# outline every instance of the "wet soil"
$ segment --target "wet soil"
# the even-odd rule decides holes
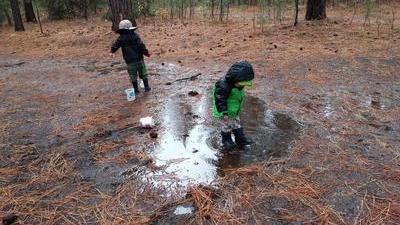
[[[112,224],[148,224],[155,218],[162,224],[210,223],[237,224],[398,224],[400,212],[399,164],[400,134],[400,99],[398,30],[384,30],[380,36],[376,34],[375,28],[348,24],[342,15],[336,16],[336,22],[302,23],[296,28],[278,25],[269,27],[265,33],[253,32],[250,20],[238,23],[214,24],[203,22],[160,21],[142,26],[140,31],[154,55],[148,65],[153,91],[149,94],[141,93],[135,102],[127,103],[124,90],[130,86],[122,59],[106,59],[110,42],[116,37],[109,30],[109,24],[102,21],[90,28],[86,22],[78,21],[45,23],[52,34],[44,38],[33,24],[26,33],[17,33],[1,29],[0,37],[7,43],[0,46],[4,55],[0,55],[0,216],[15,214],[22,223],[31,224]],[[242,120],[248,134],[257,143],[248,151],[238,150],[231,152],[218,151],[220,146],[217,128],[206,112],[210,105],[208,89],[228,68],[232,62],[241,59],[251,60],[256,72],[255,87],[247,91],[247,101]],[[208,199],[197,196],[204,207],[193,198],[183,198],[187,185],[210,183],[218,188],[218,198]],[[139,118],[152,115],[157,122],[154,129],[143,129],[138,125]],[[167,194],[166,189],[180,190],[182,195]],[[335,18],[331,9],[328,16]]]
[[[234,168],[270,159],[271,158],[281,158],[289,155],[293,142],[300,136],[305,125],[295,119],[286,112],[274,111],[266,105],[267,104],[258,98],[249,96],[245,101],[243,113],[240,116],[242,123],[247,135],[255,142],[249,149],[244,149],[241,151],[228,152],[223,164],[222,169],[229,168]]]
[[[288,97],[290,92],[277,91],[287,89],[285,75],[269,80],[265,87],[261,77],[260,87],[247,94],[241,119],[248,136],[256,143],[248,150],[238,149],[230,152],[222,151],[218,130],[211,116],[210,81],[204,82],[204,76],[199,71],[170,64],[149,63],[150,76],[154,81],[155,91],[150,94],[141,93],[133,104],[126,101],[123,91],[128,86],[123,64],[118,62],[58,60],[24,60],[3,58],[1,83],[2,87],[1,111],[3,128],[1,168],[11,168],[13,164],[23,168],[35,161],[58,152],[75,168],[76,175],[69,178],[76,184],[63,191],[68,192],[86,182],[93,183],[99,191],[113,192],[125,183],[132,181],[149,184],[154,188],[181,190],[184,195],[187,186],[200,183],[211,184],[232,169],[275,158],[286,158],[298,153],[298,147],[293,151],[295,140],[308,146],[303,140],[309,137],[319,137],[319,146],[339,141],[341,147],[352,153],[376,162],[395,160],[393,155],[374,150],[379,147],[395,150],[398,145],[400,127],[397,119],[389,114],[398,110],[400,95],[398,82],[389,82],[390,78],[375,78],[373,73],[368,72],[368,78],[353,81],[347,85],[345,80],[327,80],[326,89],[317,88],[316,83],[308,79],[307,70],[293,69],[298,75],[297,88],[301,88],[304,94]],[[328,202],[336,202],[337,210],[351,210],[351,216],[359,212],[354,208],[354,197],[335,191],[325,197]],[[343,60],[331,60],[326,62],[327,71],[342,68],[339,72],[355,70],[348,75],[358,73],[355,67]],[[157,120],[157,128],[152,130],[140,128],[137,120],[150,114]],[[4,181],[3,185],[23,182],[33,175],[23,169],[18,176]],[[321,184],[332,184],[332,173],[311,178]],[[368,175],[341,174],[343,179],[371,180]],[[44,186],[34,186],[21,189],[24,193],[52,186],[48,184]],[[301,165],[312,157],[304,152],[304,161],[294,162]],[[354,132],[358,128],[350,126],[355,123],[364,131]],[[370,187],[370,191],[379,194],[379,188]],[[158,134],[156,140],[150,137],[150,133]],[[291,107],[281,107],[290,103]],[[304,129],[306,124],[311,129]],[[341,135],[348,135],[342,140]],[[394,64],[391,60],[387,66]],[[163,93],[171,93],[168,97]]]
[[[303,143],[303,139],[311,136],[318,137],[320,145],[340,140],[339,136],[355,129],[345,125],[355,120],[366,132],[349,135],[340,145],[352,153],[378,162],[395,159],[390,155],[374,150],[379,144],[388,150],[398,145],[400,127],[388,113],[398,109],[400,84],[382,79],[359,80],[346,87],[344,81],[330,80],[326,90],[317,89],[314,82],[300,81],[296,85],[304,90],[305,95],[292,96],[292,108],[280,108],[281,104],[289,100],[287,92],[277,92],[271,86],[285,87],[285,77],[269,80],[264,93],[252,90],[247,95],[241,119],[247,135],[256,142],[250,149],[236,149],[230,152],[222,151],[218,129],[211,115],[211,101],[208,82],[202,81],[203,77],[199,71],[170,64],[149,63],[149,72],[157,89],[149,95],[142,92],[133,104],[126,101],[123,91],[128,85],[123,63],[118,62],[57,60],[23,60],[3,58],[1,83],[2,87],[1,110],[3,127],[1,168],[11,168],[16,164],[21,170],[18,177],[3,180],[2,186],[24,182],[34,175],[24,169],[32,162],[45,160],[45,156],[60,153],[75,170],[77,174],[67,178],[75,184],[64,190],[64,194],[72,192],[85,183],[93,183],[98,190],[112,193],[125,183],[133,181],[159,189],[167,189],[184,194],[189,185],[200,184],[212,184],[222,176],[227,176],[230,170],[270,159],[287,158],[296,153],[295,143]],[[357,214],[357,198],[348,195],[343,191],[327,194],[326,201],[335,203],[336,210],[347,212],[349,218]],[[153,115],[157,122],[155,130],[143,129],[138,124],[139,118]],[[340,180],[347,179],[371,180],[370,175],[352,173],[342,174]],[[329,173],[322,176],[317,176],[310,178],[321,184],[333,184],[330,178],[339,176]],[[28,186],[19,190],[24,193],[50,188],[52,184]],[[194,213],[187,212],[186,206],[181,209],[171,207],[171,215],[189,217]],[[333,65],[354,68],[343,61],[328,61],[327,68],[334,69]],[[304,163],[312,157],[305,152],[303,161],[294,162],[295,165]],[[379,187],[369,187],[369,191],[377,195],[381,194]],[[302,77],[306,71],[294,69]],[[150,133],[157,133],[156,139],[150,137]],[[336,125],[328,125],[330,121],[335,121]],[[171,93],[167,98],[163,93]],[[97,201],[95,196],[91,201]],[[380,142],[373,142],[379,138]]]
[[[70,160],[79,172],[80,181],[93,181],[100,187],[108,188],[118,182],[117,169],[97,165],[91,140],[94,136],[100,139],[113,133],[101,127],[84,130],[76,129],[83,123],[87,115],[112,107],[113,101],[106,101],[108,95],[115,92],[110,87],[98,80],[96,75],[87,73],[80,68],[87,64],[83,61],[28,60],[22,63],[17,60],[2,58],[5,69],[2,74],[2,85],[6,80],[8,85],[2,88],[2,117],[3,123],[13,123],[7,129],[6,135],[2,135],[5,146],[3,153],[6,160],[2,166],[6,166],[12,161],[13,150],[19,146],[30,145],[36,147],[35,155],[28,158],[29,160],[20,162],[22,165],[37,157],[57,151]],[[84,82],[80,82],[81,76],[86,77]],[[106,106],[98,107],[99,101]],[[117,95],[122,101],[124,96]],[[64,77],[67,72],[68,76]]]
[[[156,165],[164,170],[164,176],[158,175],[154,182],[158,182],[166,186],[172,187],[176,190],[176,185],[171,185],[172,181],[185,190],[188,185],[199,184],[210,184],[220,176],[224,176],[224,170],[235,168],[270,159],[283,157],[289,155],[292,142],[300,135],[303,125],[295,120],[290,116],[282,112],[272,112],[262,100],[247,95],[240,118],[248,136],[254,141],[254,145],[241,149],[237,148],[230,151],[223,150],[220,134],[215,120],[211,115],[212,107],[210,94],[206,90],[204,94],[194,97],[187,95],[176,95],[171,97],[162,108],[161,115],[161,135],[152,154]],[[146,179],[153,179],[155,174],[149,174]]]

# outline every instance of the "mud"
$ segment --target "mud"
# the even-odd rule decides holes
[[[282,112],[274,112],[260,99],[250,96],[246,97],[241,116],[242,124],[247,134],[254,142],[253,146],[243,149],[237,148],[231,151],[223,151],[218,127],[211,115],[212,105],[210,94],[205,91],[202,95],[191,97],[183,95],[175,95],[165,104],[161,113],[161,132],[160,139],[152,153],[156,166],[163,168],[164,175],[149,174],[147,178],[153,180],[155,185],[159,184],[176,187],[172,182],[177,182],[177,186],[185,188],[189,185],[198,184],[209,184],[219,177],[224,175],[224,170],[243,166],[273,158],[286,157],[290,152],[291,144],[301,133],[304,126],[289,115]]]
[[[0,83],[1,89],[0,111],[5,133],[1,134],[2,150],[2,157],[0,162],[2,167],[10,166],[16,156],[15,148],[24,147],[25,150],[18,153],[18,159],[14,163],[23,166],[29,165],[32,161],[44,158],[46,154],[51,154],[58,151],[63,157],[69,161],[78,173],[78,177],[73,178],[81,182],[93,182],[100,191],[112,192],[121,184],[131,179],[135,171],[150,164],[152,160],[147,157],[138,157],[137,154],[143,154],[147,151],[146,142],[150,130],[140,128],[137,122],[140,117],[140,109],[150,97],[143,93],[139,95],[140,99],[129,105],[125,100],[124,90],[129,84],[124,64],[120,62],[58,60],[22,60],[2,58],[0,67],[2,71]],[[150,76],[155,76],[155,73],[163,73],[166,77],[171,73],[176,73],[175,69],[168,66],[154,66],[150,71]],[[133,137],[146,139],[142,143],[134,144],[129,139]],[[118,158],[123,158],[124,163],[119,162]],[[137,112],[136,116],[132,116],[132,112]],[[112,107],[117,110],[111,112]],[[152,110],[145,113],[152,114]],[[7,80],[8,85],[4,86]]]
[[[210,73],[168,63],[153,62],[148,64],[150,77],[154,88],[151,94],[141,93],[133,104],[126,101],[123,91],[130,85],[123,63],[111,61],[67,60],[22,60],[3,57],[0,66],[0,125],[1,169],[7,172],[2,172],[1,187],[11,188],[15,185],[29,184],[16,190],[16,196],[38,196],[62,183],[67,185],[59,193],[49,196],[45,201],[57,201],[89,184],[94,195],[81,204],[91,205],[99,200],[98,190],[112,195],[124,184],[135,184],[141,197],[150,189],[171,189],[184,194],[188,186],[203,183],[210,185],[217,183],[220,177],[229,175],[233,169],[276,158],[288,158],[283,176],[301,177],[307,185],[314,185],[312,193],[319,192],[314,198],[334,209],[348,222],[362,213],[361,207],[367,192],[370,199],[398,199],[398,167],[400,131],[398,112],[400,104],[400,86],[394,74],[399,59],[383,59],[367,57],[352,60],[330,59],[320,60],[319,77],[312,73],[316,69],[303,61],[287,69],[291,72],[274,71],[274,76],[258,78],[257,87],[248,91],[241,119],[247,135],[256,142],[250,149],[236,149],[230,152],[222,151],[218,129],[211,116],[211,101],[208,90],[215,77],[222,76],[222,69],[216,66]],[[313,210],[299,201],[278,197],[264,197],[255,209],[257,213],[275,217],[287,209],[299,209],[298,213],[310,218],[315,216]],[[189,204],[169,207],[164,218],[159,219],[159,224],[176,224],[196,214],[196,210]],[[139,128],[139,118],[150,115],[157,119],[156,128],[151,130]],[[58,176],[43,175],[46,179],[34,179],[47,170],[66,172],[58,181]],[[158,196],[162,199],[172,196],[172,192],[163,192]],[[382,75],[377,71],[387,67],[389,72]],[[8,211],[13,205],[5,204],[3,211]],[[72,166],[71,170],[64,168],[61,162]],[[56,161],[54,167],[47,167],[49,163]],[[158,208],[142,202],[151,209]],[[284,185],[276,188],[287,191]],[[225,193],[225,198],[236,198]],[[13,168],[19,171],[9,173]],[[96,221],[91,217],[86,221]]]
[[[282,112],[274,111],[267,107],[266,103],[258,98],[252,97],[247,97],[245,101],[243,112],[240,117],[248,136],[255,142],[250,149],[246,149],[239,154],[235,152],[227,154],[233,154],[233,157],[227,156],[228,161],[222,165],[221,169],[228,168],[233,168],[265,160],[271,158],[279,158],[287,156],[290,153],[291,145],[295,139],[299,137],[305,125],[296,120],[286,112]],[[233,162],[229,161],[234,158]]]

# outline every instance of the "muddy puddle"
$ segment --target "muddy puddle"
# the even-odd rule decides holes
[[[226,169],[236,168],[268,159],[272,157],[277,158],[285,156],[290,152],[291,144],[301,133],[304,126],[285,113],[275,112],[269,109],[261,99],[247,96],[241,117],[242,123],[248,136],[256,143],[247,149],[237,149],[230,151],[222,151],[219,131],[212,118],[211,114],[212,102],[209,96],[201,95],[193,97],[182,95],[178,95],[171,98],[165,105],[161,114],[161,123],[162,129],[159,140],[152,154],[157,167],[161,168],[163,172],[146,175],[154,185],[170,186],[184,186],[202,183],[209,184],[219,176],[223,176]]]
[[[374,95],[364,97],[363,100],[362,102],[361,100],[361,106],[363,106],[365,108],[369,108],[369,107],[373,108],[377,110],[385,110],[394,108],[400,106],[400,96],[392,96],[388,97],[384,96],[380,96],[379,93],[374,93]]]

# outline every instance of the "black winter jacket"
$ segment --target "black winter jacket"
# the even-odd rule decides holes
[[[235,83],[243,81],[249,81],[254,79],[254,71],[252,66],[249,62],[245,61],[241,61],[232,65],[225,76],[216,82],[214,94],[216,108],[217,108],[218,112],[224,112],[228,110],[227,101],[232,89],[235,87]]]
[[[127,64],[137,62],[139,62],[143,60],[143,55],[147,55],[149,53],[145,45],[142,41],[138,34],[133,30],[122,30],[121,32],[120,30],[120,35],[117,39],[112,45],[111,50],[112,53],[114,53],[120,48],[122,48],[123,57],[125,61]]]

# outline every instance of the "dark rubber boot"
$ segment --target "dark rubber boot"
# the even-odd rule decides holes
[[[145,92],[149,92],[151,89],[150,85],[149,87],[149,82],[147,78],[145,79],[143,79],[144,89],[145,87]]]
[[[231,136],[231,132],[221,132],[222,140],[222,144],[224,149],[226,150],[230,150],[234,148],[235,147],[235,143],[233,141]]]
[[[233,131],[235,138],[235,140],[236,144],[240,147],[242,147],[253,144],[253,141],[245,137],[244,130],[243,128],[237,128],[239,129],[234,129]]]
[[[133,84],[132,85],[135,91],[135,94],[137,94],[141,91],[139,91],[138,82],[136,81],[131,83]]]

